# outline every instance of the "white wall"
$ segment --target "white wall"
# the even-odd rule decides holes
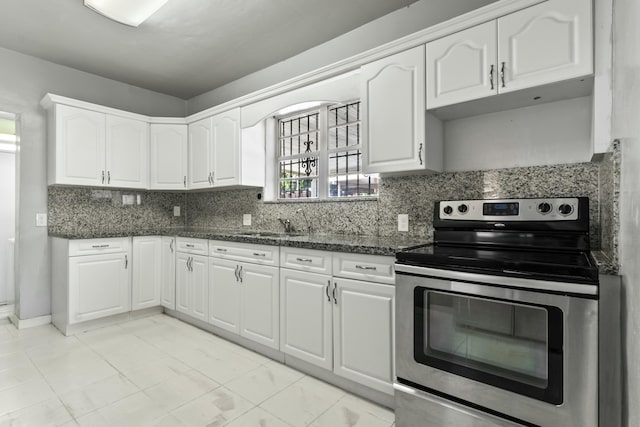
[[[0,48],[0,111],[19,114],[20,143],[19,164],[19,185],[18,218],[19,226],[16,246],[19,266],[16,272],[16,279],[18,283],[17,307],[16,314],[22,319],[50,314],[50,259],[47,234],[47,228],[35,228],[35,213],[47,211],[46,114],[39,104],[43,96],[48,92],[148,115],[165,116],[184,116],[186,104],[183,100],[142,89],[65,67]]]
[[[13,268],[11,264],[13,258],[10,253],[13,245],[10,245],[8,239],[14,237],[15,233],[15,153],[3,152],[0,151],[0,303],[7,302],[13,302],[14,290],[14,284],[10,282],[10,272]]]
[[[402,37],[494,2],[495,0],[449,0],[443,1],[421,0],[409,6],[391,13],[327,42],[281,62],[246,76],[221,87],[188,100],[188,112],[191,114],[225,102],[339,61]]]
[[[620,256],[623,279],[623,317],[624,367],[623,374],[626,383],[624,387],[625,396],[624,401],[626,426],[640,426],[640,370],[638,366],[640,359],[640,55],[638,49],[640,45],[640,27],[637,22],[640,15],[640,2],[627,0],[614,0],[614,72],[613,122],[612,126],[614,138],[621,138],[622,158],[621,195],[620,218],[621,223],[620,238]]]
[[[591,97],[581,97],[572,99],[547,103],[534,106],[446,121],[445,126],[445,171],[464,171],[584,162],[591,161],[591,128],[592,102]]]

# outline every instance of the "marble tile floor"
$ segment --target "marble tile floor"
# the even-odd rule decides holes
[[[144,426],[315,427],[389,427],[394,425],[394,411],[383,408],[265,357],[165,315],[157,315],[66,337],[50,325],[18,331],[5,320],[0,321],[0,427],[10,426],[41,427],[47,426],[136,427]]]

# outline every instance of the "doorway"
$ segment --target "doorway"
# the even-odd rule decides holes
[[[7,317],[14,314],[15,295],[15,249],[16,227],[16,198],[17,143],[17,120],[15,114],[0,112],[0,318]]]

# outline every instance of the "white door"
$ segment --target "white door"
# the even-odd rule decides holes
[[[504,93],[590,74],[593,72],[592,23],[592,2],[588,0],[550,0],[498,19],[498,57],[500,72],[504,72],[504,84],[500,83],[499,92]]]
[[[191,287],[190,300],[191,307],[190,314],[195,318],[206,322],[208,319],[208,307],[209,303],[208,296],[208,257],[199,255],[191,255],[190,267],[191,273],[190,289]]]
[[[175,238],[163,236],[162,238],[161,259],[160,267],[161,271],[160,279],[161,283],[161,305],[174,311],[176,307],[175,301],[176,285],[176,279],[175,270],[176,266],[175,255]]]
[[[58,104],[55,107],[56,145],[55,160],[56,164],[54,182],[58,184],[81,185],[97,186],[104,185],[103,174],[106,174],[105,167],[105,114]]]
[[[281,301],[280,305],[281,351],[328,370],[332,370],[333,362],[332,325],[333,300],[331,294],[331,276],[286,269],[280,269],[280,285]]]
[[[242,263],[239,273],[242,291],[241,304],[241,336],[247,338],[272,348],[279,349],[279,268],[273,267]]]
[[[213,152],[213,182],[215,186],[227,186],[240,184],[240,112],[240,107],[227,112],[214,116],[212,120],[212,131],[214,151]]]
[[[136,120],[107,115],[106,120],[106,157],[107,185],[120,188],[132,188],[145,189],[148,185],[148,161],[149,127],[148,123]]]
[[[213,186],[212,175],[212,156],[213,148],[211,130],[211,118],[206,118],[188,125],[189,129],[189,165],[188,170],[189,172],[188,189],[207,188]]]
[[[339,375],[385,393],[393,394],[394,366],[394,305],[395,289],[393,285],[385,285],[361,281],[334,278],[337,302],[334,306],[334,372]]]
[[[176,253],[176,260],[175,273],[176,277],[175,298],[176,310],[182,313],[190,314],[191,310],[190,298],[190,282],[192,279],[191,272],[189,267],[191,260],[191,256],[186,253]]]
[[[188,130],[187,125],[181,124],[150,124],[150,189],[157,189],[165,190],[174,189],[179,189],[183,190],[187,188],[188,146]]]
[[[161,305],[160,304],[162,277],[161,261],[162,259],[162,238],[158,236],[150,236],[146,237],[133,237],[132,266],[132,310],[137,310]]]
[[[426,89],[427,109],[435,108],[485,97],[496,94],[499,74],[496,63],[497,59],[497,25],[495,20],[485,23],[431,42],[426,44],[426,59],[427,65],[426,72],[427,84]]]
[[[425,148],[425,46],[423,45],[364,65],[361,69],[362,125],[363,157],[363,173],[394,172],[420,170],[425,168],[424,154]]]
[[[209,323],[240,335],[240,313],[241,285],[238,274],[239,266],[238,262],[215,258],[209,258]]]
[[[130,299],[131,295],[130,261],[128,254],[124,253],[105,254],[69,257],[69,323],[71,324],[122,313],[130,311],[131,307]]]

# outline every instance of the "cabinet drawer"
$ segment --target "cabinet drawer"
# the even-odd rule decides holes
[[[97,255],[98,254],[126,252],[130,251],[131,245],[131,238],[127,237],[120,238],[88,239],[69,240],[69,256]]]
[[[197,239],[178,237],[176,240],[177,252],[183,252],[192,254],[203,255],[208,255],[208,241],[203,239]]]
[[[253,263],[264,265],[268,265],[279,266],[279,246],[249,244],[223,241],[210,241],[210,250],[209,255],[215,257]]]
[[[333,253],[333,276],[338,277],[349,278],[389,284],[395,284],[394,257],[344,253]]]
[[[329,252],[307,249],[285,247],[281,247],[280,254],[281,262],[280,267],[306,271],[317,273],[331,275],[332,273],[332,254]]]

